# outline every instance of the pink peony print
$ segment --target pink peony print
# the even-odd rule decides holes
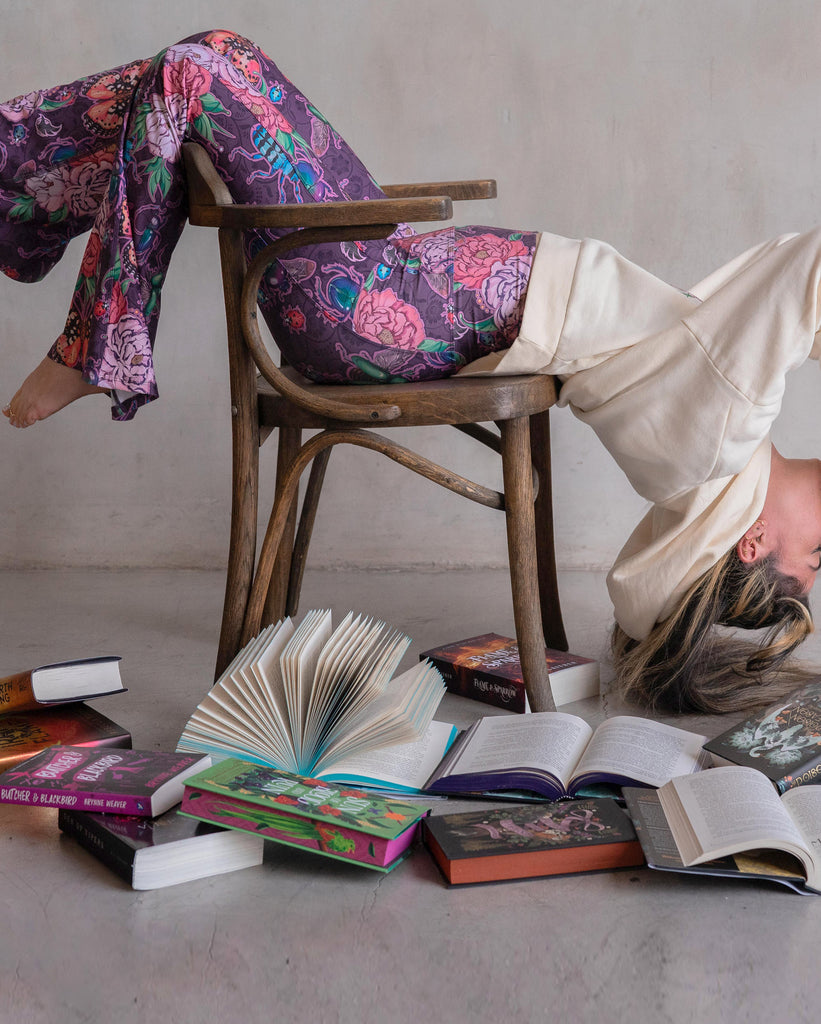
[[[42,95],[42,91],[32,91],[0,104],[0,114],[12,123],[18,123],[26,119],[39,106]]]
[[[494,263],[490,273],[481,286],[480,293],[483,301],[488,308],[493,311],[494,321],[500,328],[504,328],[513,316],[517,317],[522,304],[522,298],[526,291],[532,262],[529,255],[525,258],[510,259],[502,263]]]
[[[186,122],[186,109],[185,100],[181,95],[171,96],[166,99],[155,93],[151,98],[148,110],[145,117],[146,143],[151,154],[168,162],[175,162],[179,155]]]
[[[402,240],[395,244],[397,249],[407,252],[409,258],[419,259],[421,271],[433,274],[440,274],[446,272],[453,263],[454,253],[454,235],[452,227],[443,230]]]
[[[425,329],[417,310],[398,298],[391,288],[380,291],[361,292],[358,298],[353,316],[353,328],[359,335],[378,344],[410,350],[417,348],[425,338]]]
[[[66,207],[74,215],[81,216],[94,213],[107,192],[114,161],[107,153],[99,153],[87,159],[55,165],[43,174],[28,178],[25,182],[26,191],[35,198],[36,203],[50,213],[59,211]]]
[[[134,313],[127,313],[115,323],[109,324],[107,335],[107,343],[99,373],[100,380],[111,386],[142,393],[146,392],[146,385],[153,380],[152,360],[148,335],[141,317]]]
[[[184,120],[192,121],[202,113],[201,96],[210,91],[212,78],[209,71],[188,59],[166,64],[163,73],[163,80],[166,98],[179,97],[187,108],[187,118],[184,114]]]
[[[454,260],[454,280],[471,289],[478,290],[493,271],[495,264],[502,263],[511,258],[529,255],[529,249],[519,240],[510,240],[491,234],[483,234],[465,238],[456,249]]]

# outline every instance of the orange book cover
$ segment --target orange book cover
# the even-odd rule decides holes
[[[78,746],[103,745],[131,748],[131,736],[129,732],[89,705],[75,703],[36,711],[0,715],[0,773],[8,769],[46,748],[57,744]]]

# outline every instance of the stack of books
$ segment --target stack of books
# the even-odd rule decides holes
[[[125,692],[119,668],[120,658],[111,656],[83,659],[53,664],[0,678],[0,773],[54,744],[88,745],[92,744],[116,747],[131,747],[131,733],[83,701]]]
[[[137,889],[153,889],[262,863],[263,845],[261,838],[213,826],[204,826],[179,813],[185,779],[206,767],[211,759],[187,754],[95,746],[54,745],[7,770],[0,778],[0,802],[58,810],[57,826]]]

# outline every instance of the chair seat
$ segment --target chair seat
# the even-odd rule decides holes
[[[554,378],[543,375],[448,378],[443,380],[402,384],[325,385],[312,383],[291,368],[284,368],[282,372],[307,390],[329,399],[370,406],[382,404],[401,407],[402,415],[393,425],[412,426],[481,423],[534,415],[545,411],[556,403],[557,392]],[[341,422],[323,417],[298,406],[281,395],[263,378],[259,377],[257,382],[260,425],[273,427],[284,425],[308,429],[319,429],[334,425],[351,427],[375,425],[368,419]],[[380,422],[380,429],[390,426],[391,422]]]

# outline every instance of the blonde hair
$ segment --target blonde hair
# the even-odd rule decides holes
[[[798,581],[776,570],[774,555],[751,565],[742,563],[734,548],[692,586],[673,613],[638,642],[616,625],[611,640],[618,689],[627,700],[667,711],[720,713],[749,709],[776,700],[809,676],[809,672],[789,661],[791,653],[813,630],[812,616]],[[758,643],[742,638],[717,626],[765,630]]]

